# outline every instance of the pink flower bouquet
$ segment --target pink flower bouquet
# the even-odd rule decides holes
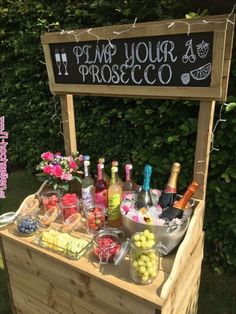
[[[69,189],[69,185],[70,181],[75,180],[81,182],[82,178],[82,171],[81,171],[83,164],[83,156],[78,154],[78,152],[67,157],[63,156],[59,153],[54,154],[50,152],[46,152],[41,155],[42,160],[39,164],[36,169],[42,172],[37,175],[44,179],[48,180],[48,184],[52,186],[54,190],[60,188],[66,191],[70,190]]]

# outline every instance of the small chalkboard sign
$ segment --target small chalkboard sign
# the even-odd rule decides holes
[[[67,84],[121,85],[132,86],[192,86],[209,87],[211,82],[212,51],[213,41],[213,32],[197,33],[189,35],[185,34],[121,39],[113,40],[112,43],[104,40],[98,41],[90,41],[74,43],[59,43],[49,44],[55,80],[56,83]]]
[[[228,79],[223,73],[227,73],[229,66],[227,51],[231,51],[231,47],[227,47],[227,41],[232,43],[233,28],[228,24],[228,17],[224,16],[214,17],[205,17],[204,21],[200,19],[169,21],[154,22],[138,24],[134,27],[126,25],[106,27],[57,33],[49,33],[42,36],[42,40],[50,83],[52,93],[69,94],[80,94],[110,96],[122,96],[162,98],[216,99],[221,100],[225,98],[227,89]]]

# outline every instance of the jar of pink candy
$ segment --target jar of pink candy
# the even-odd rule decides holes
[[[73,194],[67,193],[61,197],[60,201],[60,205],[62,216],[63,221],[65,221],[67,218],[76,213],[79,211],[79,200],[78,196],[74,193]]]

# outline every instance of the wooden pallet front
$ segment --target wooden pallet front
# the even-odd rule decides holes
[[[141,313],[153,314],[160,313],[168,313],[170,304],[175,303],[177,310],[180,297],[173,298],[180,286],[184,285],[182,278],[183,274],[188,277],[188,270],[194,258],[197,262],[197,266],[201,265],[202,254],[198,254],[202,248],[197,239],[201,239],[204,202],[198,201],[186,235],[177,252],[161,259],[159,275],[151,285],[137,285],[131,279],[129,273],[129,262],[127,258],[121,265],[116,267],[111,264],[103,266],[99,266],[92,253],[78,261],[69,260],[45,249],[39,247],[31,243],[33,237],[26,238],[14,236],[14,226],[0,232],[5,256],[5,262],[7,266],[14,303],[17,313],[105,313]],[[191,275],[191,281],[198,282],[199,278],[200,266],[197,271]],[[191,303],[196,294],[193,290],[195,287],[189,287]]]

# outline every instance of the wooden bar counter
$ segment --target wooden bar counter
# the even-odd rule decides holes
[[[197,313],[197,303],[200,274],[203,251],[203,241],[202,222],[204,205],[204,201],[198,201],[185,236],[177,251],[161,259],[160,270],[154,282],[148,285],[139,285],[133,282],[129,274],[129,261],[127,257],[118,267],[111,264],[99,265],[91,250],[77,261],[66,258],[32,243],[34,237],[19,237],[14,234],[15,227],[12,225],[4,230],[0,231],[1,241],[1,248],[5,267],[8,272],[13,311],[17,313],[92,313],[96,314],[127,313],[143,314],[156,313]]]
[[[65,147],[65,153],[69,155],[77,150],[73,96],[76,95],[165,99],[192,99],[200,101],[194,166],[193,171],[193,180],[199,183],[200,188],[194,195],[196,199],[194,211],[186,234],[178,249],[170,255],[161,259],[160,270],[155,280],[150,285],[138,285],[133,282],[129,274],[129,264],[128,257],[120,266],[108,265],[99,265],[92,253],[75,262],[32,244],[33,238],[16,237],[13,226],[0,231],[0,241],[3,260],[8,276],[13,312],[27,314],[68,313],[85,314],[89,313],[100,314],[196,314],[204,239],[203,226],[209,159],[212,148],[215,101],[226,101],[233,42],[235,15],[231,14],[194,19],[151,22],[132,25],[119,25],[119,32],[113,37],[118,25],[83,30],[79,29],[68,32],[46,33],[41,38],[45,56],[50,88],[53,94],[60,96]],[[170,50],[166,50],[166,56],[172,56],[171,63],[153,65],[155,69],[169,69],[170,76],[165,82],[158,71],[159,83],[149,82],[141,85],[141,81],[134,81],[134,75],[127,76],[127,84],[123,82],[96,82],[91,79],[86,82],[86,75],[78,80],[79,75],[78,66],[86,67],[86,58],[74,58],[74,51],[80,46],[81,51],[87,51],[91,46],[94,54],[99,44],[101,49],[106,43],[108,52],[113,46],[118,58],[109,60],[109,66],[117,66],[115,62],[122,59],[123,66],[130,61],[124,53],[128,43],[150,45],[151,38],[161,42],[164,35],[165,43],[172,43]],[[194,50],[201,43],[212,49],[207,62],[205,56],[196,51],[194,56],[199,55],[198,61],[194,64],[186,66],[185,61],[189,45],[193,43]],[[56,62],[59,50],[67,53],[69,74],[61,75]],[[144,61],[136,58],[132,71],[138,67],[142,78],[148,77],[146,73],[153,61],[147,60],[147,67],[141,67]],[[186,50],[177,49],[180,38]],[[96,63],[97,69],[103,69],[104,65],[100,61]],[[173,63],[173,57],[176,53],[176,57]],[[184,110],[180,105],[180,112]]]

